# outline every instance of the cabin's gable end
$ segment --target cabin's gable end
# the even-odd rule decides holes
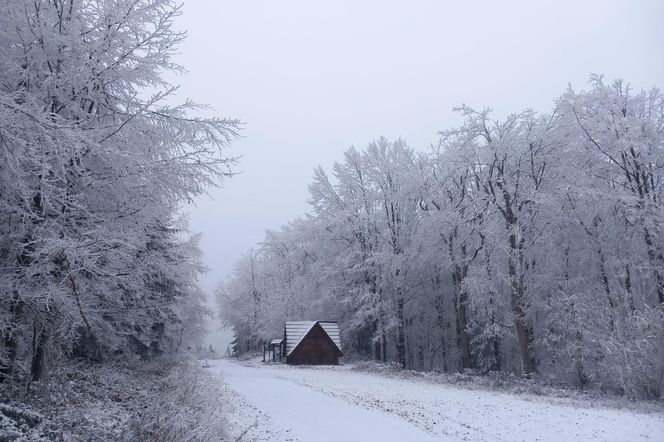
[[[343,354],[337,343],[333,340],[320,323],[316,322],[308,331],[305,335],[301,337],[297,343],[287,355],[286,362],[290,364],[300,364],[323,365],[329,364],[334,365],[338,364],[339,357],[344,355]]]

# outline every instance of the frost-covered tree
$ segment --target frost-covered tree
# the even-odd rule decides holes
[[[195,280],[202,269],[196,245],[174,215],[180,206],[229,175],[233,161],[219,153],[237,134],[237,121],[192,117],[197,106],[189,101],[175,107],[165,103],[176,87],[164,81],[164,72],[182,70],[171,58],[176,46],[184,37],[172,24],[181,7],[172,0],[103,0],[93,1],[7,0],[0,3],[0,269],[0,319],[2,340],[0,358],[3,380],[9,376],[20,377],[17,367],[39,379],[47,361],[69,354],[100,360],[118,352],[137,351],[142,354],[178,349],[200,323],[200,293]]]
[[[325,175],[319,171],[311,188],[313,196],[312,200],[317,214],[322,214],[331,207],[334,212],[328,218],[327,231],[342,242],[339,247],[352,255],[348,258],[355,260],[353,270],[359,270],[359,274],[352,275],[349,289],[357,294],[352,301],[363,313],[358,326],[365,329],[375,342],[380,342],[382,358],[386,357],[386,338],[391,332],[396,332],[395,347],[397,361],[405,366],[406,362],[405,339],[405,310],[408,297],[408,261],[406,251],[410,244],[418,215],[417,206],[420,198],[416,188],[411,185],[413,172],[415,168],[415,154],[400,140],[391,143],[383,137],[369,145],[363,153],[352,148],[347,151],[344,162],[335,164],[334,170],[337,183],[333,185]]]
[[[546,179],[551,168],[554,138],[545,132],[546,122],[539,120],[530,112],[509,116],[505,122],[495,123],[489,120],[487,111],[479,112],[464,107],[463,112],[466,122],[460,129],[449,132],[446,136],[456,138],[453,142],[461,144],[471,152],[464,155],[468,160],[472,181],[487,208],[499,221],[493,226],[503,231],[495,236],[503,238],[503,243],[496,242],[497,249],[503,252],[506,259],[505,273],[510,284],[510,301],[518,343],[522,369],[526,374],[536,371],[536,357],[533,353],[532,345],[535,339],[532,321],[528,307],[531,302],[527,288],[529,273],[536,264],[529,250],[537,246],[541,230],[541,207],[546,204]]]

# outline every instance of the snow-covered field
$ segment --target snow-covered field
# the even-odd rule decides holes
[[[434,441],[664,441],[664,416],[654,413],[644,414],[626,410],[599,407],[593,403],[465,389],[413,379],[388,378],[378,375],[351,371],[348,366],[303,368],[280,365],[249,366],[227,360],[209,361],[210,370],[229,386],[233,409],[231,434],[243,441]]]

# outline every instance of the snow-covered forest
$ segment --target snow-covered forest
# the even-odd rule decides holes
[[[517,373],[559,385],[595,389],[632,398],[660,398],[664,392],[664,193],[664,97],[659,90],[634,91],[623,81],[608,82],[593,75],[585,91],[568,90],[555,101],[552,112],[540,114],[527,110],[494,120],[489,109],[459,108],[464,124],[441,132],[439,140],[426,149],[412,149],[405,141],[380,138],[361,149],[350,147],[330,171],[318,168],[310,185],[310,213],[275,231],[268,231],[262,242],[238,261],[233,277],[219,286],[217,297],[223,321],[236,331],[235,352],[245,353],[282,334],[284,320],[321,319],[340,320],[345,355],[393,362],[417,370],[496,372]]]
[[[1,0],[0,13],[0,383],[2,440],[12,440],[24,433],[50,440],[71,440],[77,434],[87,440],[183,440],[192,436],[188,431],[210,431],[201,420],[211,416],[186,407],[201,407],[204,401],[196,396],[198,385],[177,355],[194,346],[201,335],[206,312],[196,278],[204,269],[197,242],[178,211],[183,205],[232,174],[233,161],[222,150],[237,137],[239,126],[236,120],[195,117],[198,106],[191,102],[173,105],[176,87],[165,80],[165,74],[182,71],[172,57],[184,35],[173,25],[181,6],[173,0]],[[187,388],[187,398],[177,396],[179,388]],[[178,377],[178,387],[170,385]]]
[[[429,146],[409,146],[405,140],[380,137],[363,147],[349,147],[331,168],[317,167],[309,186],[309,213],[273,231],[244,255],[214,293],[220,318],[208,306],[206,270],[224,271],[223,255],[234,256],[232,236],[255,242],[248,220],[277,226],[297,212],[286,176],[324,160],[312,134],[363,140],[398,119],[398,111],[366,123],[361,106],[405,109],[415,117],[437,117],[430,102],[448,111],[449,100],[433,92],[451,79],[432,79],[448,69],[449,57],[477,57],[454,40],[481,17],[473,11],[463,19],[447,4],[435,14],[421,5],[410,10],[374,5],[261,4],[259,12],[237,8],[238,2],[192,2],[187,27],[181,0],[0,0],[0,442],[295,440],[371,438],[415,440],[419,437],[488,440],[536,437],[621,438],[626,434],[652,440],[662,434],[661,415],[639,416],[639,407],[661,411],[664,386],[664,95],[659,89],[633,90],[626,82],[591,76],[585,90],[567,89],[545,114],[529,110],[505,116],[465,105],[457,109],[458,127],[442,130]],[[255,354],[266,342],[285,336],[284,321],[312,321],[301,336],[273,344],[273,348],[306,347],[305,337],[333,344],[333,367],[297,368],[261,360]],[[180,95],[209,97],[217,107],[246,105],[237,115],[254,117],[253,150],[241,151],[256,166],[234,199],[207,198],[239,171],[230,147],[244,138],[243,123]],[[234,329],[233,355],[248,355],[245,361],[201,361],[210,321]],[[638,400],[631,410],[589,412],[532,401],[537,392],[579,398],[585,408]],[[444,33],[415,33],[440,15],[462,24]],[[421,81],[409,72],[427,72],[432,101],[405,83]],[[184,46],[187,28],[198,26],[204,14],[212,18],[191,46]],[[498,28],[517,28],[488,7],[478,6]],[[571,15],[591,37],[579,10],[565,6],[552,22]],[[363,95],[376,74],[369,65],[395,73]],[[197,60],[199,73],[178,89],[187,63]],[[455,47],[432,60],[426,53],[442,42]],[[554,35],[553,45],[571,66],[575,61]],[[248,182],[275,183],[272,195]],[[475,79],[472,64],[455,71]],[[483,51],[493,28],[475,42]],[[299,149],[305,138],[315,163]],[[503,71],[528,71],[504,61]],[[392,22],[375,13],[392,8]],[[399,130],[428,134],[405,124]],[[517,388],[532,395],[514,399]]]

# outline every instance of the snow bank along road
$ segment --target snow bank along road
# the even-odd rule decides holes
[[[378,441],[382,442],[445,441],[664,441],[664,416],[656,414],[641,414],[619,409],[593,408],[593,403],[582,403],[559,399],[511,395],[502,393],[465,389],[418,380],[389,378],[351,371],[346,367],[315,367],[307,368],[276,365],[249,367],[233,361],[209,361],[210,370],[229,386],[234,408],[232,418],[234,436],[244,441]]]

